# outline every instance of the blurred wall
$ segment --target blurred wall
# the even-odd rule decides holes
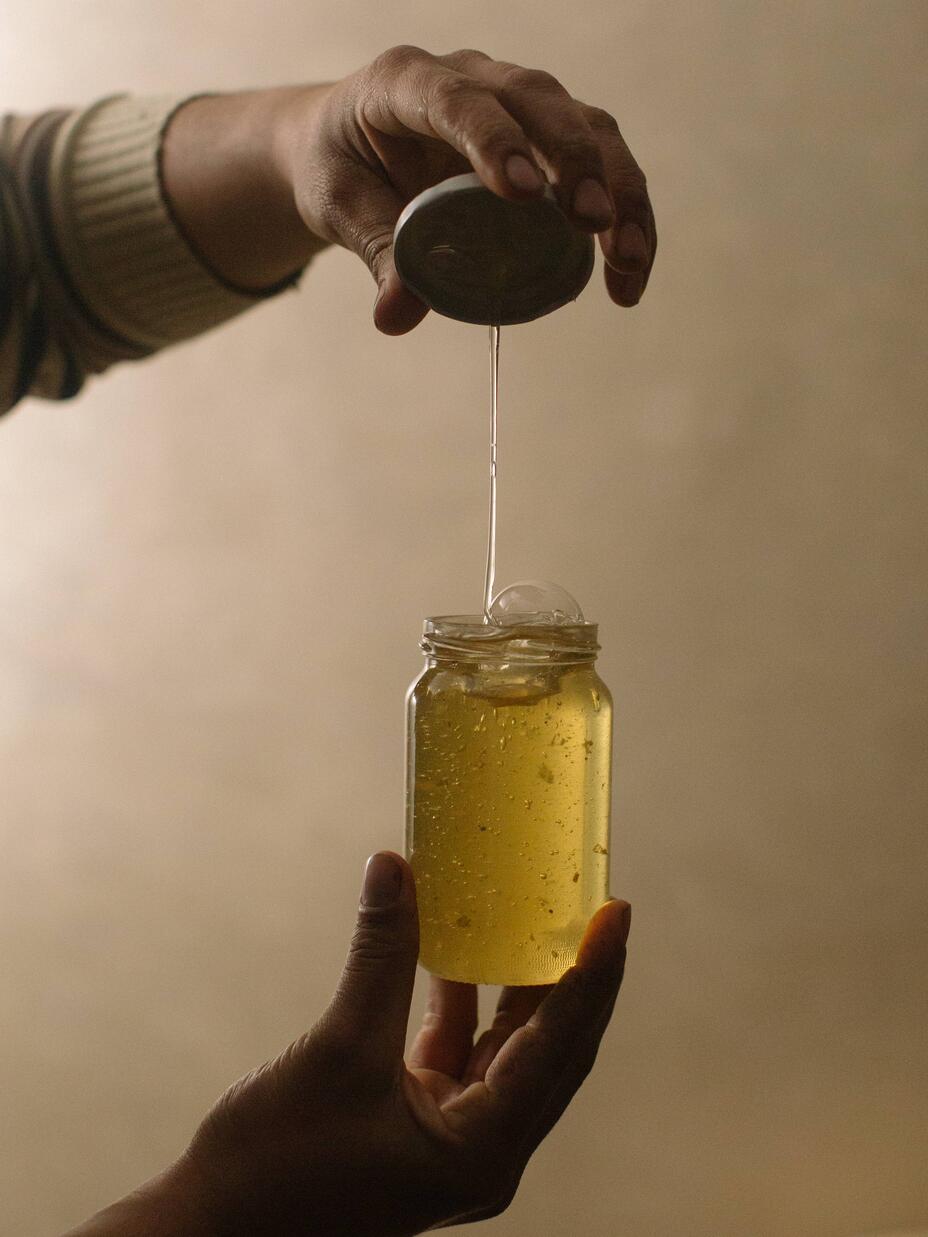
[[[444,52],[463,45],[554,71],[577,96],[613,109],[652,183],[662,243],[650,293],[633,313],[612,309],[598,280],[575,307],[503,335],[500,576],[560,579],[602,624],[604,673],[618,700],[613,888],[636,906],[627,985],[593,1077],[530,1167],[498,1234],[660,1237],[844,1237],[928,1220],[926,1157],[925,527],[925,46],[928,12],[923,2],[653,2],[365,3],[8,0],[0,15],[2,106],[23,110],[129,89],[151,93],[323,79],[349,71],[398,41]],[[402,841],[402,692],[417,669],[420,618],[478,604],[484,546],[487,358],[483,331],[432,319],[403,341],[378,338],[369,322],[374,285],[356,258],[329,251],[293,293],[197,343],[104,377],[70,405],[25,405],[0,427],[0,1071],[2,1232],[34,1237],[65,1228],[165,1164],[227,1081],[283,1046],[321,1011],[341,969],[366,854]]]

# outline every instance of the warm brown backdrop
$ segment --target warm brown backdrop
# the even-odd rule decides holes
[[[555,71],[578,96],[613,108],[650,176],[663,239],[648,300],[632,314],[611,309],[597,280],[576,306],[504,337],[501,466],[501,576],[560,578],[602,623],[604,673],[618,700],[613,889],[636,904],[628,985],[593,1078],[531,1166],[498,1234],[607,1237],[838,1237],[926,1222],[926,676],[925,3],[727,2],[425,3],[8,0],[0,15],[1,104],[18,108],[85,101],[123,87],[150,93],[329,78],[407,40],[441,52],[465,45]],[[478,602],[484,532],[486,350],[482,331],[432,319],[402,342],[378,338],[368,323],[374,287],[356,258],[329,252],[294,293],[203,341],[98,381],[73,405],[24,407],[0,428],[0,1043],[0,1230],[41,1237],[63,1228],[163,1165],[222,1086],[298,1033],[327,1000],[343,961],[365,855],[402,839],[402,692],[416,670],[421,615]]]

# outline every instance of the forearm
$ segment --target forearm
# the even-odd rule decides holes
[[[116,97],[75,112],[47,113],[35,118],[6,117],[0,124],[0,413],[28,394],[58,399],[76,394],[86,377],[120,361],[136,359],[203,332],[252,307],[294,278],[324,243],[302,221],[294,204],[292,147],[312,128],[329,87],[308,86],[179,100]]]
[[[275,286],[302,268],[327,243],[309,232],[295,205],[291,165],[293,143],[302,127],[311,126],[316,107],[330,88],[325,84],[194,98],[177,110],[166,131],[162,149],[162,177],[165,194],[178,226],[199,256],[220,277],[239,288],[257,291]]]
[[[217,1237],[218,1231],[209,1200],[205,1194],[202,1183],[186,1161],[182,1160],[123,1199],[102,1211],[75,1229],[69,1231],[64,1237]]]

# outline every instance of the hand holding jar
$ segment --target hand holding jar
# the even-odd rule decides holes
[[[528,1159],[562,1114],[593,1065],[622,980],[630,915],[629,904],[611,899],[592,917],[575,963],[555,985],[503,988],[493,1026],[475,1041],[477,998],[475,986],[432,977],[425,1019],[405,1063],[403,1053],[419,944],[415,883],[408,865],[396,855],[382,851],[369,860],[355,933],[343,975],[331,1004],[312,1029],[278,1056],[232,1086],[206,1118],[183,1157],[165,1173],[72,1233],[69,1237],[304,1237],[308,1233],[337,1237],[401,1237],[499,1215],[511,1202]]]

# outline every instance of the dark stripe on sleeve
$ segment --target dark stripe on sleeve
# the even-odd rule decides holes
[[[14,297],[14,272],[16,260],[13,238],[13,219],[12,214],[15,191],[12,180],[12,173],[0,153],[0,348],[11,322]]]
[[[48,182],[48,170],[53,143],[61,125],[67,117],[67,112],[46,114],[29,132],[22,145],[23,166],[20,170],[20,185],[28,195],[31,207],[29,217],[33,224],[34,242],[37,248],[45,257],[47,265],[53,268],[53,274],[84,321],[91,324],[95,333],[111,341],[128,355],[138,357],[148,355],[155,349],[145,348],[119,334],[99,319],[88,306],[76,288],[68,268],[62,257],[53,225]]]
[[[23,344],[20,352],[19,369],[11,400],[14,405],[27,394],[31,387],[36,372],[42,360],[48,340],[48,324],[33,282],[30,293]]]

